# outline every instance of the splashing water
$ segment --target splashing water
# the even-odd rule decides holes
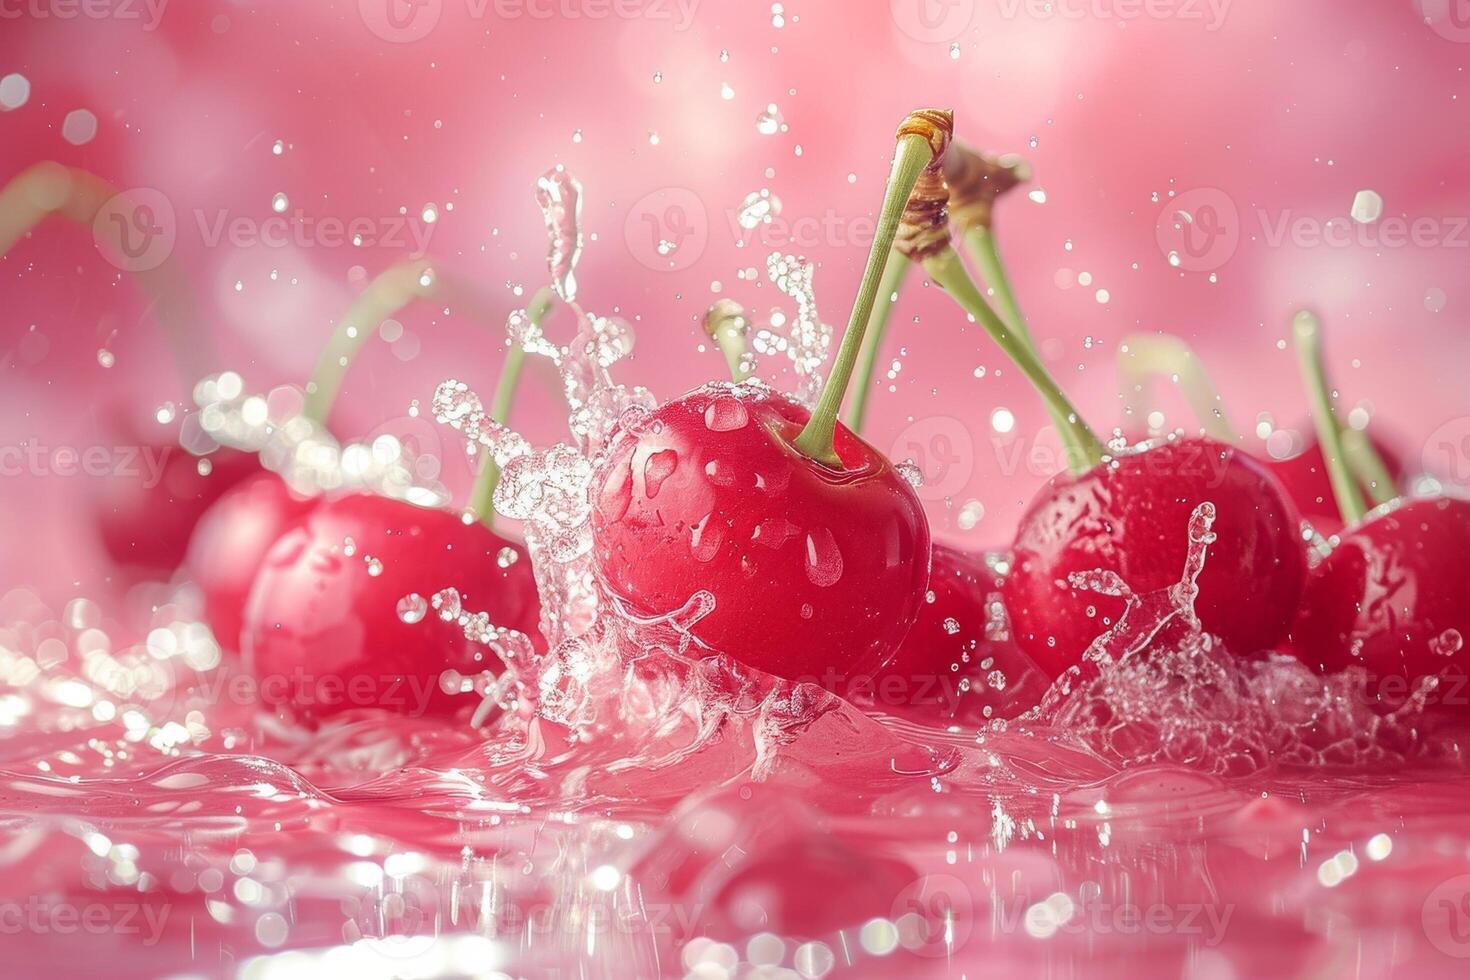
[[[580,257],[583,244],[581,225],[581,184],[562,167],[558,166],[539,177],[537,184],[537,199],[544,217],[549,241],[548,264],[550,268],[552,288],[564,302],[575,302],[577,289],[575,267]]]
[[[798,401],[809,407],[815,406],[825,381],[823,369],[829,355],[832,339],[832,328],[820,320],[813,288],[814,264],[792,255],[772,254],[767,261],[768,276],[777,289],[792,299],[795,305],[795,315],[787,325],[786,336],[789,342],[782,348],[794,365],[797,382],[794,394]]]

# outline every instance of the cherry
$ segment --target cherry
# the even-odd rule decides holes
[[[169,574],[183,561],[196,523],[216,500],[241,481],[261,471],[255,456],[230,450],[220,450],[206,457],[198,457],[178,446],[129,440],[139,451],[141,459],[162,460],[156,483],[142,478],[117,478],[108,480],[88,504],[104,550],[116,562],[156,573]]]
[[[1295,652],[1304,662],[1326,673],[1337,672],[1354,665],[1366,667],[1372,676],[1369,694],[1377,705],[1391,709],[1401,704],[1415,682],[1454,668],[1463,679],[1468,663],[1462,639],[1470,633],[1470,580],[1458,571],[1470,549],[1470,500],[1441,496],[1390,505],[1341,535],[1331,553],[1310,573],[1292,636]]]
[[[702,645],[775,675],[818,682],[847,674],[850,664],[873,664],[894,648],[914,620],[928,572],[928,526],[914,490],[879,452],[840,425],[835,431],[838,466],[815,462],[794,447],[810,413],[785,397],[755,384],[705,387],[668,402],[614,440],[599,475],[592,525],[600,580],[638,615],[652,616],[677,610],[701,590],[715,596],[715,608],[691,628]]]
[[[1225,412],[1223,400],[1199,357],[1181,338],[1165,334],[1137,334],[1126,337],[1120,345],[1118,365],[1123,382],[1124,409],[1131,433],[1144,429],[1140,422],[1147,413],[1143,396],[1154,377],[1168,378],[1176,384],[1193,409],[1203,434],[1227,444],[1240,441]],[[1314,438],[1302,451],[1280,460],[1258,453],[1257,457],[1277,479],[1285,493],[1317,531],[1328,535],[1342,526],[1320,441]],[[1402,473],[1402,462],[1376,436],[1354,429],[1341,430],[1345,453],[1357,482],[1380,504],[1392,499]]]
[[[1296,654],[1309,665],[1329,674],[1355,665],[1366,669],[1370,685],[1365,691],[1374,707],[1387,711],[1401,706],[1413,689],[1428,679],[1455,671],[1460,681],[1438,692],[1442,705],[1454,698],[1460,708],[1468,654],[1463,651],[1464,637],[1470,630],[1470,583],[1459,570],[1470,542],[1470,499],[1451,497],[1395,500],[1369,513],[1350,467],[1335,418],[1321,353],[1321,323],[1305,310],[1294,321],[1294,334],[1307,387],[1313,396],[1318,437],[1324,447],[1326,469],[1347,529],[1332,540],[1332,551],[1310,572],[1292,639]]]
[[[951,113],[927,109],[910,115],[903,123],[874,242],[831,376],[812,413],[758,384],[705,386],[667,403],[617,431],[594,478],[592,527],[596,570],[603,586],[637,616],[652,617],[675,612],[702,591],[714,597],[714,607],[689,627],[700,653],[720,652],[766,672],[792,679],[844,678],[876,665],[893,651],[913,622],[929,573],[930,543],[928,524],[914,489],[883,455],[838,422],[837,415],[853,371],[903,208],[922,170],[937,171],[953,125]]]
[[[481,523],[468,523],[467,516],[358,492],[318,504],[294,497],[281,480],[262,480],[222,504],[199,538],[195,573],[204,588],[211,624],[223,638],[239,636],[243,652],[270,706],[309,722],[355,707],[374,706],[411,714],[451,715],[479,703],[464,694],[475,675],[500,672],[504,663],[483,644],[470,640],[452,608],[444,619],[428,608],[434,594],[453,588],[466,614],[486,613],[491,626],[525,633],[534,649],[543,650],[536,586],[525,548],[495,533],[492,500],[500,470],[487,456],[472,491],[470,511]],[[324,428],[347,371],[375,324],[416,298],[453,296],[477,310],[476,297],[420,259],[390,268],[373,280],[339,323],[308,386],[304,417]],[[502,424],[507,420],[525,355],[516,345],[509,352],[498,383],[492,417]],[[535,324],[551,309],[550,292],[542,289],[526,312]],[[242,604],[241,588],[255,574]]]
[[[1036,703],[1045,689],[1040,672],[1014,644],[1005,626],[992,614],[990,596],[998,594],[1000,579],[988,566],[985,557],[934,542],[929,583],[913,625],[889,661],[870,674],[822,677],[827,687],[855,704],[908,715],[924,721],[980,725],[992,718],[1009,718]],[[712,305],[705,319],[706,330],[725,358],[735,383],[745,379],[749,362],[746,319],[740,306],[727,298]],[[882,331],[883,320],[876,312],[870,322],[870,330]],[[865,337],[861,376],[872,348]]]
[[[1136,594],[1177,584],[1188,553],[1190,517],[1201,503],[1216,505],[1218,541],[1202,574],[1196,608],[1205,627],[1242,652],[1256,652],[1284,638],[1293,614],[1306,568],[1297,513],[1265,469],[1231,446],[1205,439],[1180,439],[1112,457],[1043,366],[1024,327],[1010,325],[997,314],[969,276],[931,205],[911,209],[913,232],[902,239],[932,279],[974,317],[1041,394],[1065,447],[1070,473],[1051,480],[1035,498],[1018,526],[1012,568],[1003,593],[1019,645],[1045,673],[1055,677],[1079,661],[1092,640],[1116,622],[1125,605],[1120,598],[1083,591],[1071,576],[1096,570],[1116,572]],[[944,187],[925,188],[942,201]]]
[[[1190,515],[1204,501],[1216,504],[1215,541],[1200,579],[1195,608],[1204,629],[1221,637],[1230,649],[1247,654],[1267,649],[1283,637],[1295,612],[1306,563],[1298,532],[1299,517],[1274,480],[1256,460],[1232,446],[1199,437],[1166,441],[1074,474],[1055,476],[1034,500],[1020,522],[1004,596],[1018,642],[1049,675],[1056,676],[1078,662],[1090,643],[1119,620],[1124,599],[1084,590],[1070,578],[1097,569],[1117,572],[1136,594],[1163,589],[1177,582],[1185,566]]]
[[[267,706],[309,723],[357,707],[379,707],[405,714],[444,716],[474,708],[477,698],[462,694],[457,676],[470,679],[483,671],[500,672],[501,662],[488,648],[468,639],[459,624],[442,619],[430,606],[431,596],[450,587],[458,591],[466,612],[486,612],[493,625],[526,633],[539,648],[537,593],[524,549],[480,524],[467,524],[461,515],[365,493],[354,493],[322,502],[271,547],[257,575],[245,609],[241,648]]]
[[[1031,659],[1017,647],[1003,621],[990,606],[999,604],[1000,576],[988,566],[985,556],[934,543],[929,587],[912,628],[891,660],[870,677],[854,684],[854,690],[837,692],[860,704],[871,703],[887,711],[895,711],[927,721],[979,725],[993,719],[1010,718],[1037,704],[1048,683]]]
[[[230,488],[198,521],[189,544],[185,565],[188,573],[202,591],[205,619],[218,641],[228,649],[238,649],[246,600],[256,575],[270,547],[315,506],[316,500],[295,495],[278,475],[261,472]]]

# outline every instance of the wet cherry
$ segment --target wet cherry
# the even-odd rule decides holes
[[[929,571],[930,541],[927,521],[914,489],[884,456],[837,422],[905,203],[922,171],[938,171],[953,125],[950,113],[928,109],[911,114],[898,130],[898,146],[870,256],[830,378],[812,413],[759,385],[711,385],[677,398],[620,430],[594,478],[593,533],[597,572],[604,586],[638,616],[657,616],[680,610],[701,591],[714,596],[714,607],[690,627],[701,652],[721,652],[754,667],[782,677],[832,683],[874,667],[891,653],[913,622]]]
[[[537,594],[525,550],[479,524],[466,523],[459,513],[424,508],[371,494],[355,493],[321,503],[269,550],[248,598],[242,632],[242,649],[267,707],[309,722],[358,707],[377,707],[401,713],[445,715],[473,709],[479,699],[460,692],[454,672],[467,679],[502,667],[490,648],[470,641],[456,623],[444,621],[430,605],[433,594],[452,587],[459,591],[465,612],[486,612],[494,625],[527,633],[539,646]]]
[[[1149,431],[1143,422],[1151,414],[1147,396],[1156,379],[1167,379],[1193,408],[1201,433],[1226,445],[1242,442],[1225,411],[1224,401],[1200,358],[1183,339],[1169,334],[1149,333],[1126,336],[1119,346],[1118,366],[1122,382],[1126,434],[1135,441],[1145,441]],[[1322,534],[1331,534],[1343,525],[1320,441],[1314,435],[1303,449],[1280,460],[1263,451],[1254,455],[1278,481],[1303,518]],[[1380,503],[1391,499],[1403,474],[1401,461],[1376,434],[1348,428],[1341,432],[1356,481]]]
[[[1460,679],[1429,694],[1430,703],[1462,700],[1466,664],[1464,637],[1470,630],[1470,582],[1459,572],[1470,544],[1470,499],[1455,497],[1396,500],[1369,513],[1348,464],[1341,434],[1335,419],[1321,351],[1322,324],[1306,310],[1294,321],[1294,333],[1306,384],[1313,397],[1315,419],[1336,501],[1349,526],[1334,539],[1332,550],[1310,573],[1292,638],[1295,652],[1309,665],[1330,674],[1353,665],[1366,669],[1368,684],[1364,691],[1375,707],[1390,710],[1399,706],[1419,683],[1440,674]]]
[[[1369,670],[1368,696],[1384,708],[1398,707],[1418,680],[1450,671],[1464,679],[1468,665],[1463,637],[1470,635],[1470,580],[1458,571],[1470,549],[1470,499],[1439,497],[1393,504],[1343,533],[1332,552],[1309,575],[1298,620],[1291,635],[1296,653],[1310,665],[1330,674],[1355,665]]]
[[[709,385],[667,403],[614,440],[599,476],[592,523],[601,581],[638,615],[652,616],[677,610],[699,591],[715,596],[715,608],[693,626],[692,635],[712,652],[724,652],[752,666],[783,677],[833,683],[861,664],[871,668],[901,640],[915,616],[928,572],[929,536],[917,494],[884,456],[840,425],[835,432],[839,465],[830,467],[804,456],[793,444],[810,417],[804,408],[762,386]]]
[[[1010,718],[1037,704],[1049,681],[1014,641],[998,608],[1002,577],[988,565],[986,556],[934,543],[929,585],[914,624],[891,660],[852,691],[837,691],[852,701],[929,722],[975,726],[993,719]]]
[[[1205,629],[1221,637],[1231,649],[1244,655],[1267,649],[1283,638],[1294,614],[1306,566],[1295,509],[1262,466],[1241,450],[1203,438],[1173,440],[1102,463],[1084,472],[1054,477],[1034,500],[1018,526],[1011,573],[1005,584],[1005,600],[1019,644],[1053,677],[1077,663],[1091,642],[1117,622],[1124,600],[1080,588],[1070,577],[1097,569],[1117,572],[1136,594],[1176,584],[1185,566],[1190,515],[1203,501],[1216,504],[1216,540],[1200,580],[1195,608]]]
[[[261,472],[241,482],[222,495],[197,522],[188,549],[184,567],[202,592],[205,619],[219,642],[227,649],[238,649],[245,603],[256,575],[270,547],[316,505],[316,499],[298,496],[274,473]]]
[[[1004,322],[978,288],[945,235],[922,235],[924,212],[916,210],[911,250],[926,272],[970,314],[1042,395],[1066,451],[1069,473],[1052,479],[1030,505],[1017,530],[1012,570],[1003,592],[1018,644],[1049,675],[1056,676],[1078,662],[1093,639],[1107,630],[1124,608],[1121,598],[1082,591],[1070,576],[1097,570],[1116,573],[1137,594],[1177,584],[1185,567],[1191,514],[1204,501],[1216,505],[1218,541],[1201,578],[1197,609],[1205,626],[1241,653],[1254,653],[1282,639],[1290,624],[1306,567],[1297,513],[1265,469],[1235,448],[1209,439],[1182,439],[1112,457],[1044,367],[1025,329]]]

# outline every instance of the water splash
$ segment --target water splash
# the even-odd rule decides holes
[[[798,401],[809,407],[814,406],[819,398],[825,381],[823,370],[829,356],[832,340],[832,328],[820,320],[813,287],[814,264],[793,255],[779,254],[768,256],[767,267],[768,276],[777,289],[792,299],[795,305],[795,314],[784,331],[789,342],[783,350],[793,363],[797,381],[794,394]]]
[[[570,303],[576,300],[577,287],[575,269],[583,247],[581,220],[582,187],[579,181],[559,165],[541,175],[537,182],[536,198],[542,212],[549,241],[548,262],[553,290],[564,301]]]

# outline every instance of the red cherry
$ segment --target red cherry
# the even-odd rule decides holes
[[[1023,653],[991,611],[991,598],[1000,594],[1001,578],[988,567],[985,556],[934,543],[929,587],[912,628],[891,660],[857,691],[837,691],[853,700],[930,721],[976,725],[994,718],[1010,718],[1037,704],[1048,683],[1031,659]]]
[[[1341,529],[1343,522],[1336,502],[1320,442],[1313,438],[1302,452],[1281,460],[1261,460],[1281,484],[1288,497],[1294,502],[1303,517],[1321,534],[1330,535]],[[1369,435],[1368,440],[1382,458],[1395,483],[1403,476],[1403,465],[1398,455],[1376,436]]]
[[[459,590],[466,612],[486,612],[494,625],[524,631],[540,648],[537,593],[525,550],[478,524],[466,524],[459,514],[426,508],[370,494],[356,493],[320,503],[300,524],[282,536],[268,552],[246,604],[241,643],[247,664],[259,683],[262,700],[303,720],[314,721],[352,708],[372,706],[412,715],[449,715],[476,706],[477,698],[442,690],[441,673],[453,670],[467,677],[502,666],[490,649],[467,639],[458,624],[443,621],[429,605],[431,595],[447,588]]]
[[[316,505],[316,499],[299,497],[274,473],[260,473],[237,484],[221,496],[197,523],[184,561],[189,575],[200,588],[204,599],[204,616],[219,642],[228,649],[238,649],[246,599],[269,548]]]
[[[598,574],[607,589],[641,617],[677,611],[702,590],[715,596],[715,608],[692,626],[692,635],[707,652],[723,652],[748,665],[789,679],[843,678],[872,667],[895,648],[913,623],[928,575],[931,539],[917,494],[882,454],[839,424],[834,433],[840,469],[812,460],[792,445],[810,417],[804,408],[761,387],[709,385],[672,400],[617,434],[594,481],[593,531]]]
[[[1215,541],[1200,579],[1195,607],[1204,628],[1242,654],[1268,649],[1288,632],[1306,570],[1297,512],[1261,464],[1231,445],[1190,437],[1118,457],[1077,475],[1056,476],[1035,499],[1017,530],[1013,567],[1003,590],[1017,640],[1044,671],[1055,677],[1079,661],[1091,641],[1117,622],[1125,601],[1072,586],[1068,576],[1097,569],[1113,571],[1138,595],[1178,584],[1185,568],[1190,515],[1204,501],[1216,506]]]
[[[1466,553],[1470,553],[1470,500],[1441,497],[1394,504],[1341,535],[1333,551],[1309,574],[1298,619],[1292,633],[1294,648],[1303,661],[1328,673],[1355,665],[1368,669],[1370,685],[1366,692],[1376,705],[1389,709],[1400,706],[1415,682],[1453,668],[1463,680],[1469,655],[1463,649],[1464,636],[1470,635],[1470,581],[1461,571]],[[1441,688],[1442,697],[1466,694]]]
[[[201,459],[177,445],[145,445],[134,441],[139,453],[139,476],[110,478],[90,503],[104,550],[116,562],[160,573],[171,572],[183,561],[193,529],[208,508],[229,489],[261,469],[255,455],[231,450],[219,450],[204,459],[206,473],[200,471]],[[145,463],[162,460],[156,474]]]

